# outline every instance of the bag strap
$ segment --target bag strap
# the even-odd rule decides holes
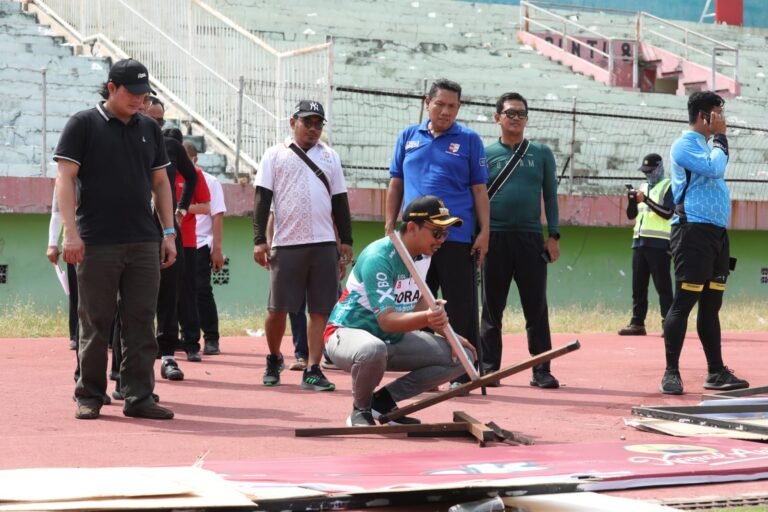
[[[313,172],[317,177],[323,184],[327,190],[330,196],[332,196],[330,185],[326,176],[323,172],[308,156],[305,151],[304,151],[295,144],[295,142],[290,142],[289,148],[301,158],[304,162]]]
[[[524,138],[513,155],[507,162],[502,170],[491,183],[488,189],[489,202],[498,191],[506,182],[514,171],[519,163],[527,152],[529,145],[529,141]]]

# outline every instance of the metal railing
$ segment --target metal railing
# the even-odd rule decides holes
[[[558,4],[547,4],[547,8],[541,7],[532,2],[521,0],[520,5],[520,21],[521,31],[530,32],[530,26],[533,25],[560,36],[564,40],[580,46],[585,44],[584,39],[578,39],[574,34],[588,34],[607,42],[607,51],[603,51],[594,46],[589,46],[589,51],[603,57],[607,62],[607,70],[612,83],[615,76],[614,41],[624,41],[624,39],[612,37],[585,26],[549,10]],[[637,39],[634,43],[633,59],[634,63],[632,79],[633,87],[638,87],[638,43]],[[603,68],[599,62],[592,62],[595,66]],[[547,22],[538,21],[542,19]]]
[[[255,168],[265,150],[289,134],[288,120],[297,101],[305,98],[320,99],[330,103],[331,42],[281,53],[199,0],[29,0],[51,15],[62,20],[82,43],[100,41],[121,57],[129,56],[146,64],[156,85],[196,121],[213,133],[220,142],[245,162]]]
[[[634,89],[638,87],[639,49],[640,43],[654,37],[667,43],[671,43],[684,59],[696,61],[701,65],[708,66],[711,70],[712,90],[716,90],[718,69],[731,68],[733,81],[738,82],[738,72],[739,50],[735,47],[675,23],[663,19],[642,11],[638,12],[607,9],[606,11],[635,16],[635,24],[632,84]],[[568,41],[581,45],[585,42],[577,38],[576,34],[588,34],[599,38],[608,42],[607,52],[594,47],[589,48],[590,52],[602,56],[607,62],[607,69],[613,81],[615,74],[614,41],[626,41],[626,38],[616,38],[585,26],[552,11],[552,9],[564,9],[584,11],[603,11],[605,10],[579,6],[520,0],[520,23],[522,31],[530,32],[531,24],[557,35]],[[722,54],[733,54],[733,59],[724,58]],[[599,67],[599,63],[591,62]],[[661,25],[658,29],[654,25]]]
[[[701,64],[711,66],[712,80],[712,90],[716,90],[716,76],[719,68],[731,68],[733,81],[738,82],[738,64],[739,52],[738,48],[727,44],[683,26],[641,11],[637,15],[637,39],[640,41],[648,39],[649,34],[673,45],[681,50],[683,58],[693,60],[697,57],[703,56],[705,60]],[[650,28],[650,21],[661,25],[661,31]],[[733,60],[725,59],[720,55],[724,53],[733,53]]]

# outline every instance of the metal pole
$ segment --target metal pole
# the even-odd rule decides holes
[[[423,92],[421,100],[421,105],[419,111],[419,115],[418,124],[421,124],[423,120],[424,108],[424,100],[426,96],[427,92],[427,89],[428,79],[424,78],[423,81]]]
[[[42,107],[41,147],[41,172],[43,177],[47,177],[47,99],[47,68],[41,68],[42,80],[41,85]]]
[[[333,113],[333,82],[332,84],[333,76],[333,43],[331,35],[326,37],[326,42],[330,44],[327,51],[327,83],[325,107],[326,115],[326,119],[332,120],[326,128],[326,134],[329,145],[332,145]]]
[[[245,80],[243,75],[240,75],[239,79],[238,102],[238,114],[236,130],[235,153],[235,178],[237,182],[239,179],[239,171],[241,147],[241,141],[243,121],[243,106],[244,84]]]
[[[275,137],[274,144],[280,142],[280,137],[283,108],[282,62],[282,57],[278,56],[276,58],[275,85]]]
[[[576,97],[573,97],[572,104],[572,127],[571,136],[570,159],[571,165],[569,171],[569,182],[568,191],[569,195],[572,194],[574,179],[573,172],[575,165],[575,149],[576,127]]]

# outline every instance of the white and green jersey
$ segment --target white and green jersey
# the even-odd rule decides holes
[[[360,255],[348,279],[343,293],[330,315],[324,336],[326,340],[339,327],[362,329],[389,343],[395,343],[402,338],[403,333],[385,333],[378,324],[377,317],[389,308],[397,312],[412,312],[421,297],[419,289],[389,238],[382,238],[368,245]],[[425,256],[415,262],[417,271],[425,279],[431,258]]]

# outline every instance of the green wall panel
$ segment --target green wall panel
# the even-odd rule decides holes
[[[631,228],[570,227],[562,228],[561,259],[550,266],[548,288],[550,303],[554,308],[577,304],[589,306],[601,305],[629,311],[631,304]],[[8,265],[7,284],[0,284],[0,308],[19,301],[32,303],[41,308],[66,307],[66,299],[45,256],[48,216],[28,214],[0,214],[0,265]],[[213,286],[221,312],[237,315],[256,310],[264,311],[267,299],[269,284],[269,273],[253,262],[251,224],[249,218],[227,217],[225,221],[224,253],[229,257],[229,283]],[[732,254],[739,259],[737,269],[729,280],[728,297],[747,300],[765,300],[768,284],[761,283],[762,272],[768,268],[768,233],[756,231],[731,231]],[[356,254],[369,243],[383,234],[383,223],[355,222],[353,228]],[[513,286],[508,300],[511,305],[519,304],[516,290]],[[650,298],[654,309],[658,299],[651,285]]]

